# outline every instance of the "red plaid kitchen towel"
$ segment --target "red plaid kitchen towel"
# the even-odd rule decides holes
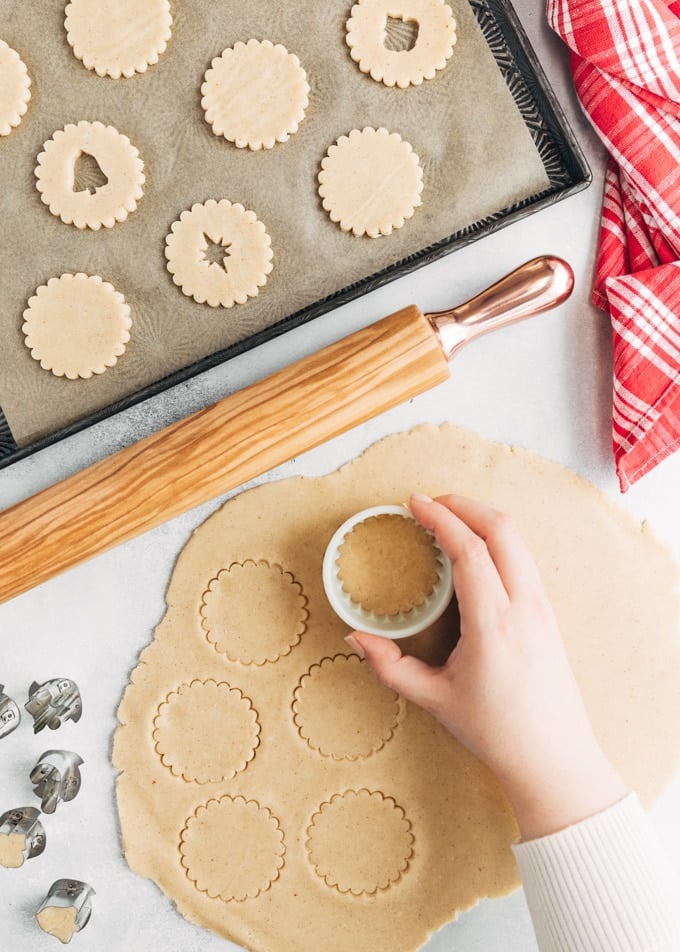
[[[680,0],[547,0],[548,23],[570,48],[574,83],[581,105],[609,152],[593,297],[593,301],[611,316],[614,350],[613,415],[613,447],[621,490],[625,492],[629,486],[680,446]]]

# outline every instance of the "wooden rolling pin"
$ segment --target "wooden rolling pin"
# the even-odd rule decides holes
[[[426,315],[412,305],[132,445],[0,513],[0,601],[7,600],[73,566],[240,485],[299,454],[448,379],[448,360],[461,346],[478,335],[556,306],[571,294],[574,276],[568,264],[555,257],[539,257],[525,264],[467,303],[446,311]]]

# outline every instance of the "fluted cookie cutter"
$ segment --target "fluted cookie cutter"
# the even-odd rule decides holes
[[[333,609],[340,618],[352,628],[393,639],[403,638],[419,633],[439,619],[450,603],[453,593],[452,565],[450,559],[438,544],[433,534],[428,532],[437,555],[437,580],[432,591],[420,605],[394,615],[383,615],[365,609],[346,592],[339,577],[337,564],[341,545],[350,532],[359,524],[375,516],[386,514],[399,515],[405,518],[414,519],[408,507],[397,505],[380,505],[360,511],[344,522],[333,535],[325,551],[322,568],[322,578],[327,597]]]
[[[61,726],[63,721],[68,720],[79,721],[82,714],[82,703],[79,688],[75,681],[68,678],[56,678],[47,681],[40,685],[34,681],[29,688],[29,697],[24,706],[33,718],[35,735],[46,727],[54,730]]]
[[[59,879],[53,883],[35,916],[39,926],[45,932],[57,938],[64,944],[68,943],[76,932],[82,931],[89,921],[92,911],[92,900],[95,890],[85,882],[72,879]]]
[[[21,718],[21,712],[16,702],[4,692],[4,685],[0,684],[0,738],[7,736],[15,730],[19,725]]]
[[[46,843],[46,834],[43,826],[39,819],[40,811],[33,807],[19,807],[5,812],[0,817],[0,865],[9,868],[17,868],[23,865],[25,860],[33,858],[39,855],[44,851]]]
[[[54,813],[58,804],[62,801],[67,802],[75,798],[81,788],[81,776],[79,767],[83,762],[82,758],[75,752],[63,750],[48,750],[43,753],[30,773],[30,779],[34,787],[34,793],[41,798],[41,807],[43,812],[47,814]]]

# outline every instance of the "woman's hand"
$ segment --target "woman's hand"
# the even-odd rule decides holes
[[[366,658],[380,681],[433,714],[464,745],[490,767],[498,777],[514,807],[523,837],[527,839],[553,832],[603,810],[626,795],[627,788],[598,746],[567,658],[557,624],[530,553],[511,519],[479,502],[450,494],[434,500],[414,495],[410,504],[415,518],[434,535],[453,563],[453,578],[461,619],[461,637],[445,664],[438,668],[402,654],[396,641],[357,632],[349,636],[348,643]]]

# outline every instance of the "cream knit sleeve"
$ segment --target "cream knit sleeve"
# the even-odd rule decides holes
[[[650,821],[635,795],[630,795],[605,811],[555,834],[516,845],[513,850],[521,872],[524,888],[541,952],[680,952],[680,878],[666,857]]]

